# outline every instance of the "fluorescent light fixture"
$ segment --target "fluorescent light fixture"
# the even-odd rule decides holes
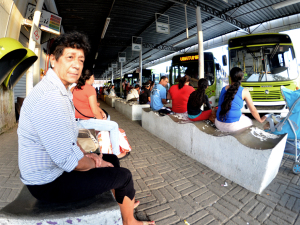
[[[293,4],[299,3],[300,1],[300,0],[287,0],[283,2],[282,2],[272,5],[272,7],[274,10],[279,9],[284,7],[289,6]]]
[[[107,16],[106,21],[102,32],[101,39],[103,39],[105,35],[107,29],[110,21],[110,18],[108,17]]]
[[[182,40],[174,44],[173,43],[173,47],[177,46],[186,42],[192,39],[193,38],[197,37],[197,34],[195,34],[193,35],[188,38]]]
[[[93,68],[95,68],[95,64],[93,64]]]
[[[96,52],[95,58],[96,60],[98,56],[98,52]]]

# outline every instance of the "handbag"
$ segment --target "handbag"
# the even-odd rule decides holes
[[[84,151],[88,153],[100,153],[99,146],[99,144],[96,138],[95,139],[95,134],[94,135],[91,133],[95,133],[95,131],[94,129],[79,129],[78,136],[77,140],[79,144]]]

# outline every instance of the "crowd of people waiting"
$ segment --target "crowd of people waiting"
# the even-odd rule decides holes
[[[208,119],[213,112],[208,97],[205,92],[209,85],[208,79],[203,78],[198,81],[198,86],[196,90],[190,85],[190,78],[187,68],[185,76],[179,79],[178,84],[173,85],[168,92],[165,87],[168,83],[168,77],[162,76],[159,83],[152,89],[150,97],[150,104],[152,109],[159,112],[161,114],[170,114],[174,113],[179,114],[186,114],[189,120],[196,121]],[[263,123],[266,119],[265,115],[261,118],[254,105],[249,91],[241,86],[241,81],[244,75],[242,70],[237,67],[231,69],[230,74],[230,84],[222,88],[220,96],[216,113],[216,119],[213,121],[218,129],[224,132],[234,132],[250,126],[252,125],[252,120],[241,112],[245,100],[252,115],[258,122]],[[172,107],[170,108],[165,106],[168,102],[168,100],[172,100]]]

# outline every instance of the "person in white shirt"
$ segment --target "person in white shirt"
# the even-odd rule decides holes
[[[128,94],[126,100],[126,101],[133,100],[137,100],[139,97],[140,92],[140,88],[139,84],[136,84],[134,89],[131,89]]]

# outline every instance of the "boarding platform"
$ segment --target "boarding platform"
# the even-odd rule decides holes
[[[133,121],[140,120],[142,119],[142,109],[145,108],[150,108],[150,105],[148,104],[140,104],[136,101],[128,101],[121,99],[115,101],[115,109],[121,113],[125,115],[125,116]]]
[[[216,172],[255,193],[260,194],[272,181],[276,176],[280,166],[287,137],[287,135],[275,135],[267,133],[257,127],[253,126],[233,134],[226,133],[219,131],[209,120],[194,122],[185,122],[172,115],[166,116],[159,116],[157,112],[152,111],[149,109],[143,109],[142,116],[142,124],[143,128],[150,132],[199,162],[205,165]]]
[[[97,224],[106,225],[110,225],[114,224],[119,225],[123,224],[119,207],[116,201],[115,201],[111,192],[106,192],[93,198],[87,199],[83,201],[68,203],[48,203],[39,201],[32,196],[26,186],[24,186],[17,198],[5,207],[0,210],[0,225],[29,225],[36,224],[34,225],[51,224],[61,225],[78,224],[93,225]]]

